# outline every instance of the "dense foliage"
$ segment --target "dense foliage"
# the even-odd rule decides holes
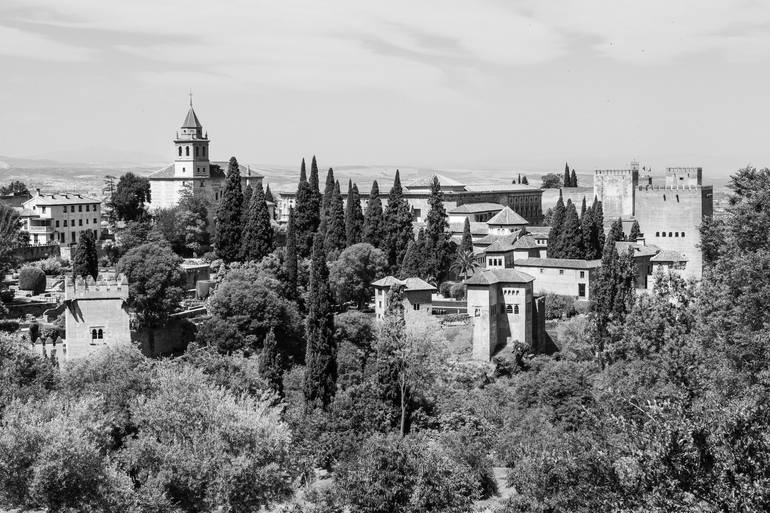
[[[118,220],[127,221],[136,221],[141,219],[147,215],[146,206],[151,200],[151,192],[149,180],[145,177],[140,177],[130,172],[121,176],[119,180],[114,193],[111,198],[112,215]]]

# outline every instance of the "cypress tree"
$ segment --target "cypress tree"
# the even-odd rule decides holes
[[[241,240],[243,228],[243,195],[241,187],[241,179],[238,162],[235,157],[231,157],[229,163],[225,185],[221,200],[216,213],[216,222],[215,245],[218,256],[228,263],[232,262],[238,259],[241,249]]]
[[[581,231],[586,260],[593,260],[601,257],[601,253],[597,251],[597,245],[593,237],[598,236],[596,232],[593,216],[593,209],[589,207],[581,217]]]
[[[593,206],[593,214],[596,233],[596,243],[595,250],[599,256],[603,253],[603,249],[605,240],[604,223],[604,219],[602,202],[598,201],[598,199],[595,195]]]
[[[426,237],[427,275],[441,281],[445,276],[451,264],[452,251],[446,211],[443,202],[443,195],[438,177],[434,175],[431,184],[431,191],[428,201],[430,208],[427,218]]]
[[[249,213],[249,208],[251,203],[251,199],[253,194],[253,189],[250,184],[247,184],[245,188],[243,188],[243,226],[246,225]]]
[[[364,227],[363,240],[376,248],[382,249],[384,246],[383,240],[384,220],[382,205],[379,195],[379,188],[376,179],[372,185],[369,198],[367,202],[367,206],[364,219]]]
[[[571,171],[571,179],[570,181],[571,185],[569,186],[574,187],[578,187],[576,172],[574,168]]]
[[[332,296],[329,284],[329,276],[324,249],[324,237],[320,234],[315,234],[313,246],[308,311],[306,322],[306,365],[304,377],[303,388],[307,408],[329,405],[335,395],[337,374],[337,350],[334,334],[334,316],[332,306]]]
[[[568,187],[572,187],[570,170],[568,164],[569,163],[565,163],[565,168],[563,180],[563,187],[568,188]]]
[[[464,223],[463,233],[459,251],[465,252],[469,251],[473,252],[473,242],[471,233],[470,228],[470,222],[468,217],[466,217]]]
[[[580,222],[574,203],[569,199],[566,206],[563,226],[560,234],[561,238],[560,246],[561,258],[580,259],[584,258],[585,254],[583,243],[583,239]]]
[[[522,183],[523,185],[527,185],[529,184],[526,175],[522,178]]]
[[[389,193],[388,204],[384,216],[384,247],[390,266],[394,270],[403,260],[409,241],[413,239],[412,213],[409,204],[403,197],[403,191],[401,186],[399,169],[395,175],[394,184]]]
[[[626,241],[625,235],[623,230],[622,221],[619,217],[612,225],[610,231],[607,236],[607,240],[620,241]],[[607,245],[605,241],[605,247],[603,251],[606,253],[607,249]]]
[[[274,236],[269,213],[261,183],[258,183],[253,193],[246,218],[242,239],[241,258],[245,261],[259,261],[273,250],[274,246]]]
[[[551,229],[549,233],[547,252],[549,258],[561,258],[561,234],[563,230],[563,224],[564,222],[566,209],[564,203],[561,190],[560,191],[560,195],[556,205],[553,210]]]
[[[634,222],[631,228],[630,233],[628,237],[628,240],[634,242],[639,238],[640,238],[642,234],[641,233],[640,226],[638,222],[638,220],[634,220]]]
[[[258,359],[258,371],[260,376],[265,379],[273,390],[279,397],[283,397],[283,373],[281,363],[281,358],[273,329],[271,328],[264,341],[263,346]]]
[[[81,233],[78,243],[76,247],[72,262],[73,268],[73,275],[76,277],[83,277],[92,276],[95,280],[98,275],[98,258],[95,238],[91,231],[88,230]]]
[[[349,180],[345,217],[346,245],[348,247],[362,241],[362,236],[364,221],[363,213],[361,208],[359,191],[357,185],[353,183]]]
[[[324,233],[328,222],[329,210],[334,192],[335,181],[334,176],[333,169],[329,168],[326,178],[325,187],[322,200],[321,217],[320,225],[322,226],[321,231]]]
[[[318,205],[315,200],[312,187],[306,178],[305,163],[303,158],[301,169],[300,179],[296,196],[295,209],[295,220],[297,251],[299,256],[306,257],[310,256],[312,250],[313,236],[317,230],[319,225],[319,216]]]
[[[269,184],[266,186],[265,193],[265,200],[272,203],[275,203],[274,197],[271,191]]]
[[[311,169],[308,181],[310,185],[313,192],[313,196],[316,208],[320,215],[320,211],[322,202],[322,198],[321,193],[319,187],[319,173],[315,155],[313,157],[311,164]]]
[[[329,208],[329,215],[326,228],[325,237],[325,254],[331,256],[337,254],[345,248],[346,236],[345,216],[342,197],[340,190],[339,182],[335,182],[332,192]]]
[[[584,216],[586,212],[587,208],[586,200],[585,196],[583,196],[580,215],[581,220]]]
[[[298,265],[294,209],[290,208],[286,236],[286,241],[284,261],[284,266],[288,291],[287,298],[294,299],[298,297],[298,291],[297,287],[298,281]]]
[[[419,276],[419,268],[420,264],[418,261],[418,256],[419,250],[417,246],[419,242],[419,236],[417,240],[413,240],[409,242],[402,262],[400,266],[398,275],[400,279],[405,279],[411,277]]]

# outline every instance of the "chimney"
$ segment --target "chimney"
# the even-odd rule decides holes
[[[42,195],[41,194],[41,190],[40,188],[36,188],[37,197],[38,196]]]

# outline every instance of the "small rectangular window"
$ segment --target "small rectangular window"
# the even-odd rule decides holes
[[[82,209],[83,205],[78,205],[78,211],[81,212],[82,212]]]
[[[420,305],[419,303],[415,303],[414,305],[413,303],[413,310],[420,310]]]
[[[63,206],[63,213],[67,213],[67,206],[65,206],[67,205]]]
[[[79,219],[79,226],[83,226],[83,219],[81,219],[83,218]]]
[[[563,269],[559,269],[559,274],[562,275],[564,274],[564,270]]]
[[[584,271],[580,271],[580,278],[584,278],[585,277],[585,273]]]

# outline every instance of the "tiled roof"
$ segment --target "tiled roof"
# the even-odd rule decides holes
[[[470,231],[472,235],[487,235],[489,230],[487,223],[483,222],[470,222]],[[463,233],[464,229],[464,223],[451,223],[450,226],[450,232],[455,233]]]
[[[547,238],[550,234],[551,228],[550,226],[528,226],[527,231],[536,238],[543,238],[543,237]]]
[[[514,249],[514,245],[516,241],[519,236],[519,231],[515,234],[500,236],[486,248],[486,253],[495,253],[512,251]]]
[[[515,240],[522,235],[523,230],[515,230],[512,234],[506,235],[499,235],[489,234],[477,240],[473,241],[474,245],[484,246],[488,246],[498,240],[510,238],[510,240]]]
[[[487,221],[487,225],[501,225],[505,226],[510,225],[524,225],[528,224],[528,221],[508,207],[506,206],[497,214],[492,218]]]
[[[491,191],[500,192],[522,192],[520,191],[538,192],[542,193],[542,189],[536,186],[519,184],[478,184],[474,185],[466,185],[466,190],[473,192],[487,192]]]
[[[684,262],[688,261],[687,257],[683,254],[679,252],[671,250],[663,250],[651,258],[651,261],[656,262]]]
[[[42,194],[34,196],[24,203],[25,209],[27,205],[63,205],[92,203],[101,203],[100,200],[78,194],[66,193],[61,194]]]
[[[385,287],[389,288],[395,285],[403,285],[407,291],[430,290],[437,290],[434,286],[417,277],[411,277],[401,281],[393,276],[388,276],[372,283],[373,286],[378,287]]]
[[[181,128],[203,128],[197,117],[191,104],[190,108],[182,125]]]
[[[528,283],[534,281],[534,277],[526,273],[508,268],[502,269],[486,269],[478,271],[464,282],[468,285],[486,285],[498,283]]]
[[[449,211],[449,214],[481,213],[485,212],[500,211],[505,207],[503,205],[496,203],[468,203],[459,206]]]
[[[531,235],[527,234],[519,238],[513,245],[513,249],[530,249],[543,247],[540,245],[538,245],[536,239]]]
[[[226,176],[226,170],[229,165],[229,161],[212,161],[210,164],[210,179],[224,179]],[[155,179],[174,178],[174,164],[172,163],[159,170],[152,173],[147,177],[150,179]],[[238,164],[242,179],[249,178],[264,178],[261,174],[257,173],[246,166]],[[192,179],[195,177],[180,177],[180,179]]]
[[[550,258],[528,258],[514,261],[514,266],[529,267],[555,268],[576,269],[589,269],[601,267],[601,260],[564,259]]]
[[[616,248],[619,253],[622,254],[628,251],[628,248],[632,248],[634,257],[645,256],[653,256],[657,254],[661,249],[653,245],[643,245],[634,242],[630,242],[618,241],[616,244]]]

